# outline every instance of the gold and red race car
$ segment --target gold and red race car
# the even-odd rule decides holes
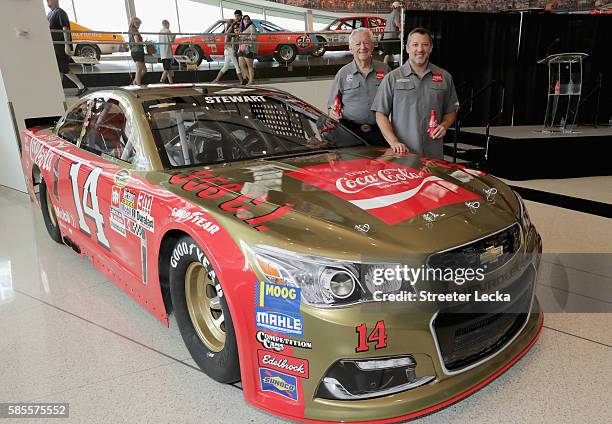
[[[315,47],[309,34],[288,31],[269,21],[257,19],[252,19],[252,23],[258,31],[256,39],[258,46],[257,60],[264,61],[275,60],[280,63],[292,63],[298,55],[309,55]],[[199,66],[204,59],[211,61],[213,56],[224,56],[225,34],[229,20],[218,20],[201,35],[192,37],[177,38],[173,44],[173,51],[175,55],[187,56],[191,61]]]
[[[30,196],[39,203],[49,236],[90,259],[94,267],[107,276],[165,325],[171,311],[194,361],[213,379],[227,384],[241,380],[245,401],[274,414],[305,422],[393,422],[431,413],[466,397],[503,373],[527,352],[538,336],[543,320],[534,292],[542,242],[517,194],[495,177],[463,166],[370,146],[337,122],[297,98],[277,90],[216,85],[177,85],[103,90],[81,97],[52,128],[33,127],[22,133],[21,156]]]
[[[370,29],[374,37],[375,46],[382,39],[385,27],[386,19],[376,16],[350,16],[336,19],[322,30],[316,32],[317,46],[311,55],[318,57],[323,56],[326,51],[344,51],[349,49],[349,36],[352,30],[363,27]]]

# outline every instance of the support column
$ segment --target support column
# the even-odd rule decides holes
[[[312,32],[314,29],[314,19],[313,14],[311,9],[308,9],[305,13],[305,31],[308,32]]]
[[[134,2],[134,0],[125,0],[126,11],[128,19],[128,23],[133,17],[137,16],[136,8]]]
[[[48,11],[40,0],[1,0],[0,5],[0,51],[4,52],[0,57],[0,185],[27,192],[21,165],[17,142],[17,132],[25,129],[25,119],[63,115],[65,98],[55,57],[48,22],[45,15]]]

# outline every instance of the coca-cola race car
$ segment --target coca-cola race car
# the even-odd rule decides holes
[[[166,326],[171,311],[194,361],[213,379],[227,384],[241,380],[246,401],[273,414],[308,422],[392,422],[431,413],[471,394],[502,374],[528,351],[539,334],[543,318],[533,292],[542,244],[520,198],[497,178],[462,166],[370,146],[337,122],[297,98],[280,91],[217,85],[175,85],[105,90],[88,94],[76,102],[53,128],[34,127],[22,132],[22,162],[30,195],[40,205],[44,222],[52,239],[91,259],[93,265]]]
[[[373,33],[375,44],[382,39],[384,32],[386,20],[377,16],[353,16],[336,19],[321,31],[317,31],[316,36],[318,43],[312,55],[316,57],[323,56],[326,51],[344,51],[349,49],[349,36],[352,30],[362,27],[368,28]]]
[[[302,33],[296,33],[286,30],[271,22],[257,19],[251,19],[258,32],[256,40],[258,44],[257,60],[264,61],[275,60],[280,63],[290,63],[294,61],[297,55],[310,55],[316,46],[312,43],[311,35]],[[224,56],[225,34],[229,20],[218,20],[204,32],[205,34],[192,37],[177,38],[173,45],[173,54],[187,56],[191,61],[199,66],[204,59],[211,61],[213,56]]]

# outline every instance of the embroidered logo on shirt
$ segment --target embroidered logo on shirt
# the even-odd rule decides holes
[[[432,82],[441,83],[443,82],[443,79],[442,74],[438,73],[439,74],[433,74],[432,77]]]
[[[353,74],[350,74],[346,76],[346,82],[350,82],[349,83],[353,81]]]
[[[376,74],[376,78],[379,79],[383,79],[384,77],[384,71],[377,71]]]

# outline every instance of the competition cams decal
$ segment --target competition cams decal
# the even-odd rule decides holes
[[[256,340],[261,343],[264,348],[272,350],[279,352],[284,351],[286,345],[287,346],[305,349],[312,349],[312,342],[307,341],[297,340],[287,338],[271,334],[266,333],[262,331],[258,331],[256,334]]]

